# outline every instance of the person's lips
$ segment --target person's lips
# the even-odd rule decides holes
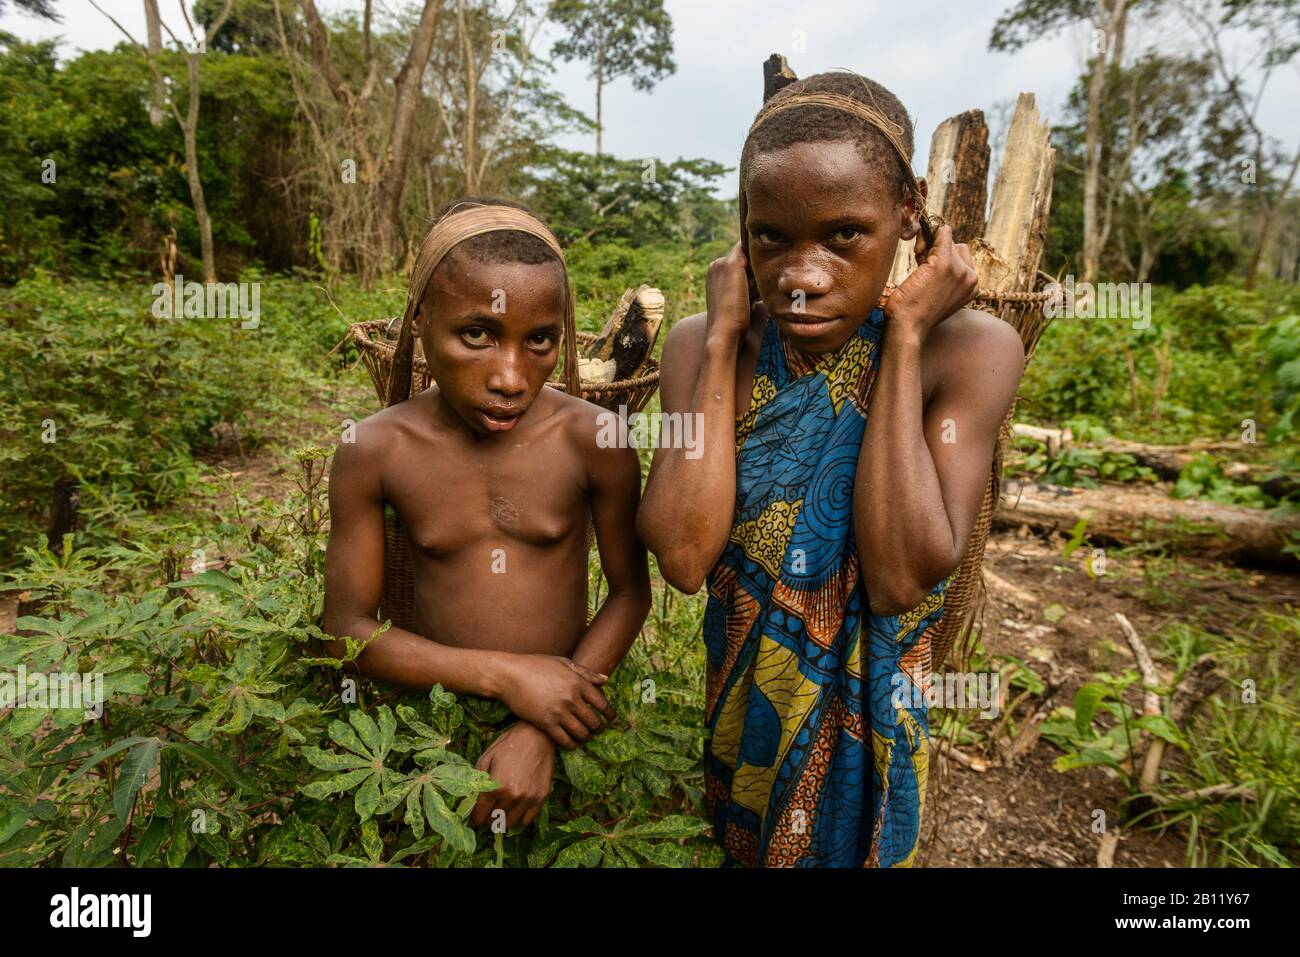
[[[514,428],[523,413],[520,409],[492,409],[475,409],[481,421],[489,431],[498,432],[508,431]]]
[[[805,313],[780,313],[775,316],[786,325],[792,334],[811,337],[820,335],[831,329],[839,321],[837,317],[825,317],[812,315]]]

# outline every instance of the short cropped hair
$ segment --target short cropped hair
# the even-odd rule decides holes
[[[505,264],[516,263],[529,264],[560,263],[560,259],[552,248],[539,238],[531,234],[516,230],[498,230],[471,237],[456,245],[453,249],[476,262],[487,264]],[[522,203],[497,197],[468,196],[447,203],[436,212],[434,224],[467,207],[476,205],[501,206],[518,209],[536,216],[532,210]]]
[[[809,142],[852,142],[869,167],[881,170],[901,198],[910,190],[910,176],[892,145],[876,128],[857,116],[831,107],[807,105],[778,112],[763,123],[748,137],[742,151],[740,166],[743,183],[754,158],[758,155]],[[797,93],[824,92],[840,94],[874,106],[901,128],[900,141],[910,161],[914,148],[913,124],[904,106],[894,94],[877,82],[847,71],[816,74],[792,83],[772,95],[764,106],[772,106]]]

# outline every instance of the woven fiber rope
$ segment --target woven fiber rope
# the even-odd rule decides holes
[[[963,669],[968,665],[976,634],[974,626],[982,612],[984,599],[983,558],[1000,494],[1004,452],[1009,441],[1015,409],[1014,400],[1000,428],[989,477],[974,526],[956,576],[946,593],[944,613],[931,648],[931,673],[938,673],[955,648],[958,668]],[[1053,277],[1039,270],[1034,290],[1008,291],[978,289],[970,306],[998,316],[1012,325],[1021,336],[1027,366],[1049,321],[1043,306],[1054,294],[1042,290],[1043,286],[1055,282]]]

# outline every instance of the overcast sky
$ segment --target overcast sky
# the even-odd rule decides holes
[[[761,99],[761,64],[771,52],[784,52],[798,76],[845,67],[877,80],[896,93],[911,112],[917,131],[914,165],[923,176],[932,132],[943,118],[971,108],[983,109],[996,136],[1018,92],[1034,91],[1041,111],[1054,121],[1084,64],[1092,36],[1082,25],[1036,41],[1015,54],[990,53],[986,45],[994,22],[1014,0],[722,0],[665,0],[673,20],[676,73],[647,93],[637,92],[626,78],[605,87],[605,150],[623,157],[706,157],[734,167],[745,132]],[[62,36],[61,55],[113,46],[119,37],[114,27],[85,0],[55,0],[64,22],[54,25],[8,9],[0,18],[0,29],[27,38]],[[1300,66],[1293,63],[1274,74],[1261,108],[1262,126],[1294,148],[1300,136]],[[1174,16],[1157,23],[1134,23],[1125,45],[1132,51],[1157,41],[1165,53],[1194,48],[1190,33]],[[594,85],[584,64],[559,64],[551,81],[572,105],[594,115]],[[100,0],[100,4],[140,38],[144,36],[142,0]],[[164,18],[179,34],[184,31],[177,0],[159,0]],[[323,12],[362,8],[361,0],[317,0]],[[1229,46],[1244,60],[1254,51],[1242,36],[1229,38]],[[592,149],[592,136],[573,136],[561,142],[570,148]],[[554,35],[544,32],[536,50],[547,56]],[[403,0],[376,0],[378,9],[399,9]],[[734,194],[730,182],[719,193]]]

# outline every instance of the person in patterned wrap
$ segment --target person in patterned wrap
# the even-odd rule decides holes
[[[661,385],[662,411],[702,414],[703,442],[693,455],[661,446],[654,455],[637,527],[668,583],[689,594],[709,586],[704,626],[707,660],[706,801],[728,866],[909,866],[917,857],[928,757],[929,641],[979,511],[1000,426],[1018,387],[1024,361],[1021,339],[1010,324],[967,307],[978,281],[968,248],[953,242],[950,228],[924,219],[925,184],[911,173],[912,125],[899,99],[877,83],[848,72],[816,75],[791,84],[766,101],[745,141],[740,164],[740,242],[708,270],[707,312],[676,323],[664,344]],[[918,267],[895,288],[887,282],[899,242],[916,238]]]

